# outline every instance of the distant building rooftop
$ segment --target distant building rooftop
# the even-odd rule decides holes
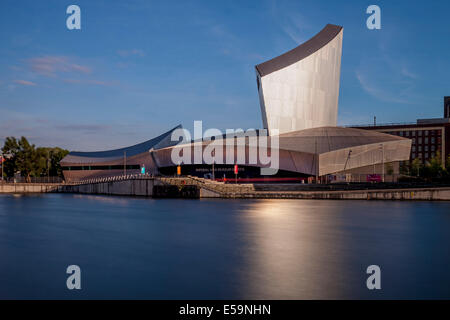
[[[410,122],[388,123],[379,123],[350,125],[346,125],[343,127],[355,128],[359,128],[380,127],[404,127],[413,126],[418,127],[416,126],[433,125],[443,125],[450,124],[450,118],[436,118],[434,119],[419,119],[418,118],[416,122]]]
[[[417,124],[443,124],[450,123],[450,118],[431,118],[429,119],[419,119],[417,120]]]
[[[444,114],[443,118],[438,118],[418,119],[414,122],[394,123],[376,123],[376,120],[373,124],[353,125],[348,125],[344,127],[364,128],[385,127],[403,127],[410,126],[433,125],[443,125],[450,124],[450,96],[446,96],[444,99]]]

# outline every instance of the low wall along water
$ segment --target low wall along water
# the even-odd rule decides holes
[[[262,190],[257,190],[251,185],[229,185],[189,178],[157,178],[135,179],[131,178],[115,181],[109,181],[78,184],[52,184],[0,183],[0,193],[39,193],[54,192],[129,196],[139,196],[161,198],[202,198],[279,199],[331,199],[360,200],[441,200],[450,201],[450,187],[426,188],[383,189],[367,190],[325,190],[321,191],[297,190],[291,185],[287,186],[284,191],[282,185],[267,186]]]

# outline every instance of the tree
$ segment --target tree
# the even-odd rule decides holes
[[[62,176],[62,169],[60,165],[60,161],[70,152],[67,150],[56,147],[54,148],[41,147],[37,148],[38,160],[40,164],[40,169],[39,171],[41,176]]]
[[[57,147],[56,147],[52,149],[51,154],[51,168],[50,175],[62,177],[63,176],[62,169],[60,162],[69,152],[68,150]]]
[[[438,151],[434,157],[430,159],[429,163],[427,163],[427,172],[430,177],[435,178],[439,178],[443,176],[444,170],[444,169],[442,165],[441,153]]]
[[[31,182],[31,175],[35,173],[36,165],[36,156],[35,145],[29,143],[25,137],[20,137],[22,138],[18,141],[19,149],[16,160],[17,165],[17,169],[20,171],[22,176],[26,177],[27,182]]]
[[[22,176],[26,177],[27,182],[31,182],[31,177],[50,176],[62,176],[62,170],[60,164],[60,160],[70,151],[56,147],[54,148],[40,147],[36,148],[34,144],[30,144],[26,138],[22,136],[19,141],[14,137],[6,137],[2,151],[7,160],[4,163],[4,170],[7,177],[12,177],[16,172],[20,172]]]
[[[4,174],[8,177],[13,177],[14,173],[18,171],[16,159],[17,159],[17,155],[19,152],[19,145],[17,140],[13,137],[6,137],[4,145],[2,149],[2,153],[6,159],[3,165]]]
[[[422,166],[422,164],[419,158],[415,158],[411,163],[411,171],[410,169],[411,175],[418,176],[419,176]]]
[[[49,157],[48,153],[47,148],[40,147],[36,148],[35,153],[34,159],[35,159],[33,176],[47,176],[48,174],[48,168],[47,170],[48,164],[48,159]]]

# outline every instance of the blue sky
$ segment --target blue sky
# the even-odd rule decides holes
[[[370,123],[376,114],[378,122],[408,122],[420,118],[443,116],[443,95],[450,95],[450,27],[448,23],[449,1],[333,1],[317,0],[275,1],[271,0],[249,1],[100,1],[96,0],[44,1],[1,0],[0,8],[0,141],[7,136],[27,136],[36,145],[65,147],[71,150],[93,150],[120,147],[144,141],[180,123],[191,129],[195,120],[203,120],[204,127],[229,128],[258,128],[262,126],[256,84],[254,66],[286,51],[307,40],[329,23],[344,25],[344,36],[338,121],[340,125]],[[373,31],[366,28],[366,9],[371,3],[381,6],[382,29]],[[71,4],[80,5],[82,30],[66,29],[66,8]]]

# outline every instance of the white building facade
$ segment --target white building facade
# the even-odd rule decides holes
[[[339,26],[328,24],[324,29],[311,39],[290,51],[256,66],[257,82],[264,128],[268,129],[270,136],[275,133],[274,129],[277,129],[279,134],[311,128],[337,125],[337,119],[343,32],[343,28]]]

